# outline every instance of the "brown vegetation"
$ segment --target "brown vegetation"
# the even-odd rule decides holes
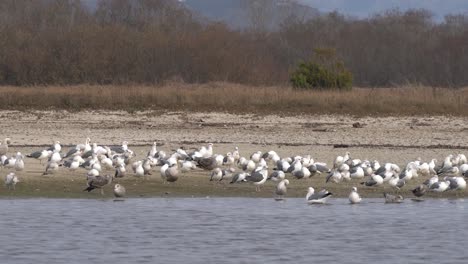
[[[0,87],[0,108],[5,110],[12,109],[20,110],[29,109],[63,109],[74,111],[90,109],[124,110],[131,111],[146,109],[166,110],[222,111],[236,113],[250,112],[263,113],[315,113],[319,114],[334,113],[363,116],[372,115],[447,115],[464,116],[468,115],[468,89],[454,89],[419,87],[381,88],[377,89],[355,88],[351,91],[346,92],[334,91],[303,91],[281,86],[269,87],[257,87],[223,83],[193,84],[170,83],[160,86],[95,86],[91,85],[61,86],[18,87],[10,86]]]
[[[158,84],[173,78],[189,83],[228,82],[256,85],[287,85],[290,73],[300,61],[306,61],[310,59],[315,48],[326,47],[335,49],[354,76],[354,84],[361,87],[396,86],[414,83],[429,86],[462,87],[468,85],[468,58],[466,49],[468,41],[468,18],[467,14],[447,16],[443,22],[437,24],[430,13],[424,10],[412,10],[405,12],[392,10],[364,19],[348,18],[336,12],[304,18],[299,11],[289,12],[279,28],[273,30],[268,26],[270,14],[280,12],[273,9],[282,7],[273,1],[244,1],[249,12],[251,27],[245,30],[236,30],[222,23],[212,22],[199,18],[176,0],[97,0],[97,9],[89,9],[79,0],[2,0],[0,7],[0,85],[56,85],[95,84]],[[247,3],[258,3],[256,8]]]

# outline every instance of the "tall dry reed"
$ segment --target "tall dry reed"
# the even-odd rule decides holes
[[[225,111],[235,113],[253,112],[258,113],[301,113],[367,115],[449,115],[463,116],[468,115],[468,89],[455,89],[412,86],[396,88],[355,88],[350,92],[330,91],[311,91],[295,90],[289,87],[256,87],[225,83],[192,84],[176,83],[170,83],[159,86],[98,86],[88,85],[68,86],[0,87],[0,109],[14,109],[18,110],[35,109],[64,109],[74,111],[90,109],[119,110],[133,111],[146,109],[157,110]]]

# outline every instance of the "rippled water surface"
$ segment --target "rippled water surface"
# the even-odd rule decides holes
[[[465,208],[468,204],[466,200],[427,200],[423,202],[415,202],[408,200],[401,204],[384,204],[382,199],[371,199],[360,205],[348,205],[346,199],[331,199],[328,205],[306,205],[303,199],[288,199],[279,203],[271,199],[233,198],[190,199],[186,198],[150,198],[144,199],[128,199],[122,202],[115,202],[111,200],[45,199],[0,200],[0,220],[1,228],[0,263],[210,263],[318,263],[322,262],[363,263],[467,263],[468,214]]]

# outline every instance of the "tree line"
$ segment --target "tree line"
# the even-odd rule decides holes
[[[428,10],[389,10],[364,19],[357,19],[335,12],[310,17],[301,15],[300,10],[292,11],[284,15],[280,27],[273,30],[265,26],[268,19],[268,12],[259,12],[259,2],[262,10],[285,8],[274,0],[252,0],[245,6],[252,15],[249,29],[234,29],[223,23],[209,21],[186,8],[181,2],[173,0],[97,0],[96,8],[91,8],[79,0],[1,0],[0,8],[0,85],[65,85],[86,83],[95,84],[124,84],[128,83],[155,84],[174,79],[190,83],[203,83],[213,81],[221,81],[255,85],[287,84],[291,73],[300,62],[310,60],[316,48],[333,48],[354,76],[354,85],[364,87],[391,86],[413,83],[432,86],[459,87],[468,85],[468,14],[447,15],[442,22],[437,22]]]

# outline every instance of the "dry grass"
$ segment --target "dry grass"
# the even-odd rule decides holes
[[[86,85],[70,86],[0,87],[0,109],[14,109],[18,110],[33,109],[65,109],[69,110],[102,109],[114,110],[119,109],[130,111],[147,109],[160,110],[174,110],[221,111],[236,113],[252,112],[263,113],[315,113],[319,114],[342,113],[360,116],[367,115],[447,115],[466,116],[468,112],[468,89],[433,88],[429,87],[414,86],[395,88],[355,88],[350,92],[330,91],[309,91],[295,90],[289,87],[255,87],[224,83],[214,83],[195,85],[179,83],[171,83],[161,86],[92,86]]]

